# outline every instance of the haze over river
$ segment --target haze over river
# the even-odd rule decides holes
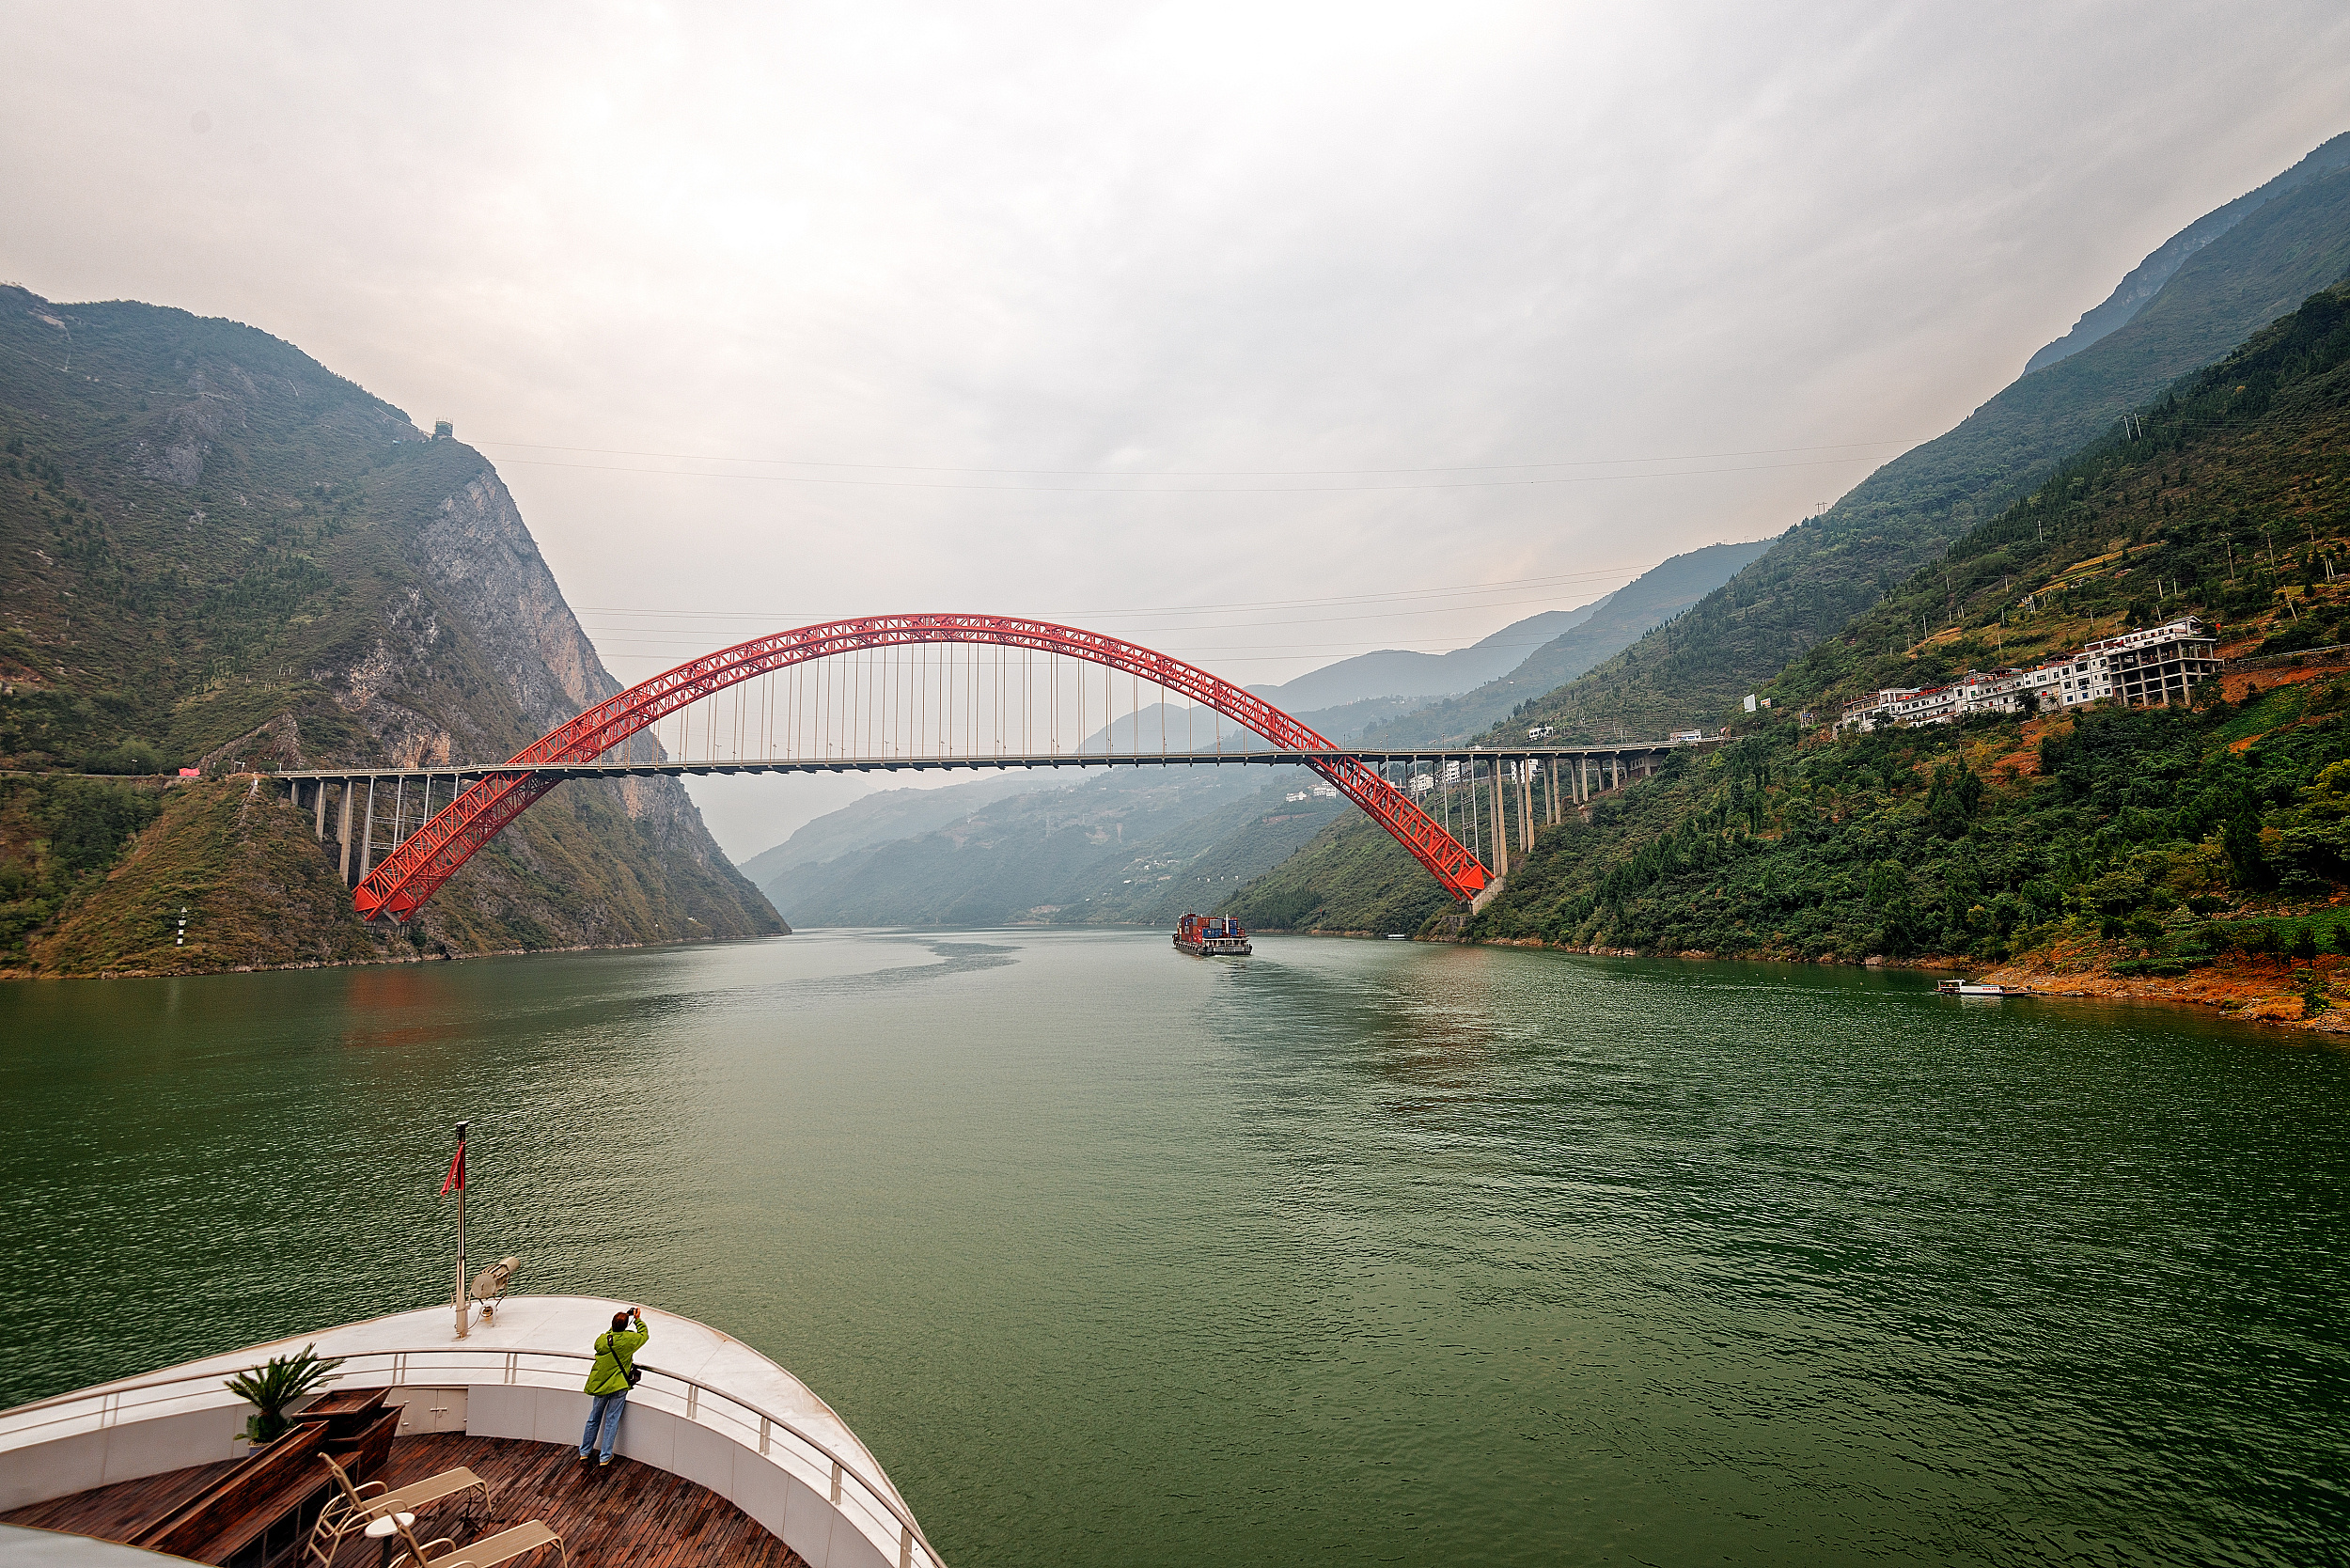
[[[2349,1540],[2350,1054],[2334,1044],[2150,1009],[1940,1000],[1919,976],[1308,939],[1268,939],[1244,963],[1185,959],[1158,932],[812,933],[748,945],[208,979],[0,985],[7,1102],[1,1403],[446,1296],[451,1227],[437,1192],[454,1119],[473,1118],[473,1256],[521,1255],[523,1287],[651,1302],[737,1334],[801,1375],[864,1436],[955,1566],[1281,1562],[2311,1563]]]

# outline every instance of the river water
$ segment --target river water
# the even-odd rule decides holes
[[[2350,1450],[2350,1053],[2162,1010],[2052,1003],[1958,1004],[1912,976],[1310,939],[1266,939],[1246,963],[1184,959],[1158,933],[816,933],[733,946],[212,979],[0,985],[6,1102],[0,1404],[437,1297],[447,1267],[446,1123],[472,1117],[474,1253],[522,1255],[525,1288],[648,1300],[737,1334],[801,1374],[864,1436],[956,1567],[1178,1563],[2308,1563],[2345,1548]]]

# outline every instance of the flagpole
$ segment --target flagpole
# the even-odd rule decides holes
[[[457,1255],[455,1291],[455,1317],[456,1338],[467,1338],[469,1328],[466,1292],[466,1189],[464,1165],[464,1145],[469,1122],[460,1121],[456,1125],[457,1142],[455,1192],[457,1200],[456,1215]]]

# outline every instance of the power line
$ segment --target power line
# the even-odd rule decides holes
[[[1168,614],[1198,615],[1261,609],[1307,608],[1339,604],[1413,601],[1450,594],[1507,591],[1622,575],[1636,576],[1653,568],[1653,562],[1611,565],[1576,572],[1421,589],[1258,602],[1232,602],[1204,605],[1138,606],[1051,612],[1053,616],[1093,618]],[[683,619],[753,619],[766,621],[776,619],[772,611],[665,610],[637,607],[574,605],[575,613],[654,616]]]
[[[1082,477],[1105,478],[1321,477],[1354,474],[1385,475],[1508,472],[1565,467],[1618,466],[1631,463],[1710,461],[1750,456],[1776,456],[1907,444],[1901,440],[1889,438],[1870,441],[1689,454],[1615,459],[1560,460],[1518,463],[1283,469],[1212,469],[1131,470],[1031,468],[861,463],[593,447],[494,440],[475,441],[471,445],[588,455],[616,455],[670,460],[932,474],[963,473],[1005,476]]]
[[[1516,488],[1786,470],[1877,461],[1872,457],[1850,457],[1793,463],[1628,474],[1439,481],[1396,484],[1355,484],[1254,486],[1239,485],[1135,487],[1068,485],[982,484],[666,469],[510,458],[503,461],[509,465],[667,477],[692,477],[802,485],[989,493],[1046,493],[1114,495],[1207,494],[1266,494],[1399,493],[1484,488]]]
[[[1480,610],[1553,604],[1553,596],[1540,598],[1468,605],[1443,606],[1430,609],[1383,609],[1354,615],[1283,619],[1277,623],[1283,627],[1459,614]],[[1193,624],[1185,626],[1150,626],[1123,628],[1123,633],[1140,635],[1169,632],[1183,633],[1261,629],[1251,624]],[[637,632],[659,632],[667,629],[656,627],[623,627],[615,629],[623,633]]]

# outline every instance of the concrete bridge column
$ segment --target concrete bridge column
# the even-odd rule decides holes
[[[368,779],[357,871],[359,883],[365,881],[371,868],[373,814],[374,810],[375,780],[371,775]]]
[[[353,792],[352,780],[347,777],[341,780],[341,792],[339,821],[340,873],[347,886],[352,885]]]
[[[1520,843],[1521,850],[1530,852],[1535,832],[1532,782],[1534,763],[1530,758],[1522,760],[1518,770],[1518,780]]]
[[[320,842],[323,843],[326,822],[325,789],[327,781],[316,778],[312,783],[314,797],[316,838]]]
[[[1496,756],[1493,761],[1493,869],[1499,877],[1506,877],[1509,872],[1509,823],[1502,822],[1502,802],[1510,797],[1502,793],[1502,760]]]

